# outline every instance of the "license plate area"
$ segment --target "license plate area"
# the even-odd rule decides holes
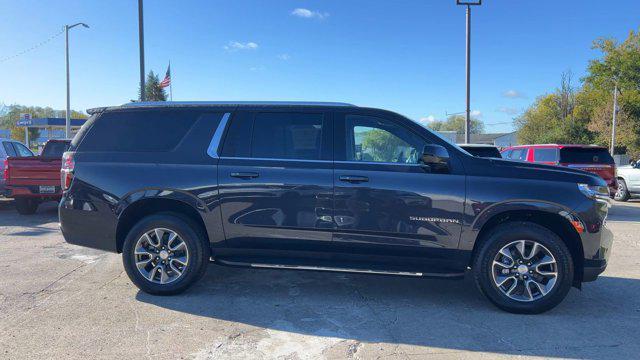
[[[42,194],[54,194],[56,190],[55,186],[39,186],[39,193]]]

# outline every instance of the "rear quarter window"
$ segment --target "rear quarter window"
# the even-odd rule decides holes
[[[173,150],[180,142],[202,114],[200,110],[184,109],[135,109],[137,110],[113,111],[104,113],[95,119],[79,145],[79,150],[85,152],[160,152]]]
[[[557,157],[557,149],[551,148],[535,148],[534,151],[534,161],[537,162],[555,162],[558,160]]]

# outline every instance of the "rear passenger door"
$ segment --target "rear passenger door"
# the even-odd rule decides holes
[[[332,121],[330,114],[321,110],[287,111],[238,111],[231,120],[226,132],[218,168],[223,225],[228,245],[235,250],[254,249],[281,251],[301,251],[320,252],[328,250],[332,237],[333,223],[332,218],[333,208]]]

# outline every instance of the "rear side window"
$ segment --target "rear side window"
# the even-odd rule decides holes
[[[47,144],[44,148],[42,153],[42,157],[49,158],[62,158],[63,153],[68,150],[69,146],[69,142],[54,141],[56,142],[51,142]]]
[[[538,148],[534,149],[534,161],[537,162],[556,162],[557,160],[557,149],[551,148]]]
[[[11,142],[3,142],[3,147],[8,157],[13,157],[17,156],[17,154]]]
[[[169,151],[175,148],[202,114],[200,110],[182,109],[162,109],[144,110],[117,111],[107,112],[99,116],[87,132],[86,136],[81,140],[80,151],[93,152],[158,152]]]
[[[564,163],[583,164],[613,164],[614,160],[606,149],[602,148],[570,148],[564,148],[560,150],[560,162]]]
[[[256,115],[254,122],[254,127],[252,139],[252,157],[263,158],[313,160],[319,160],[321,156],[321,146],[323,114],[295,113],[261,113]]]
[[[13,143],[15,150],[18,156],[23,157],[30,157],[34,156],[33,152],[30,150],[25,146],[19,143]]]

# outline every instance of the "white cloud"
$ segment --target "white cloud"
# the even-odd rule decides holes
[[[509,89],[511,90],[508,90],[503,93],[503,97],[515,99],[518,98],[526,98],[526,97],[523,93],[513,89]]]
[[[427,115],[429,116],[422,117],[418,119],[418,123],[419,123],[426,126],[427,125],[432,122],[437,121],[436,117],[433,115]]]
[[[235,41],[230,41],[226,46],[225,44],[224,49],[231,52],[235,51],[244,50],[254,50],[258,48],[259,46],[257,43],[253,42],[248,42],[244,43]]]
[[[503,106],[498,108],[497,111],[500,112],[510,115],[516,115],[520,113],[521,111],[520,109],[511,107],[507,107]]]
[[[482,113],[480,110],[472,110],[470,113],[471,116],[474,117],[478,118],[482,117],[483,114]]]
[[[314,18],[319,19],[321,20],[326,18],[329,17],[329,13],[326,12],[314,11],[304,8],[295,8],[291,13],[291,15],[303,18]]]
[[[291,59],[291,56],[289,54],[283,53],[284,54],[280,54],[276,57],[279,59],[283,61],[287,61]]]

